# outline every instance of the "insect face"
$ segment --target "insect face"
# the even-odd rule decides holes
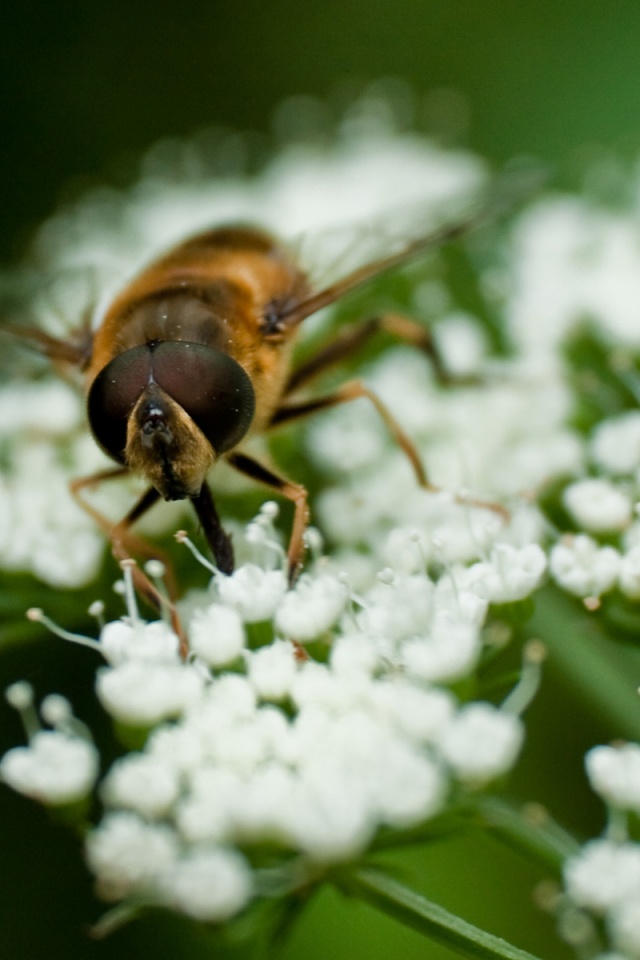
[[[96,440],[110,456],[146,477],[165,500],[175,500],[198,496],[207,472],[217,458],[238,444],[250,427],[255,409],[255,397],[252,383],[244,369],[229,355],[205,344],[177,341],[151,341],[126,350],[108,363],[92,383],[88,396],[89,423]]]

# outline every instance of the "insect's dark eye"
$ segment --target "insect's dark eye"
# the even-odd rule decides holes
[[[250,427],[255,409],[255,395],[250,378],[241,366],[227,354],[205,345],[180,341],[163,341],[154,346],[152,357],[153,377],[156,383],[178,403],[191,417],[210,442],[218,455],[230,449],[240,441]]]
[[[91,428],[98,443],[116,460],[124,462],[128,417],[144,389],[154,381],[186,411],[210,442],[218,455],[230,449],[240,441],[251,425],[255,408],[255,396],[250,378],[239,364],[228,355],[205,345],[181,341],[162,341],[132,348],[115,357],[97,376],[90,389],[88,399],[88,415]]]

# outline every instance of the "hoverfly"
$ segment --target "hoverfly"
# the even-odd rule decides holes
[[[69,339],[56,338],[39,329],[7,324],[3,328],[27,341],[56,362],[77,367],[84,377],[88,421],[95,440],[117,466],[71,482],[71,493],[106,533],[119,560],[150,549],[132,533],[133,524],[159,500],[190,499],[219,570],[232,573],[234,562],[232,543],[221,524],[206,476],[219,459],[294,503],[294,515],[287,556],[291,583],[302,565],[308,510],[306,489],[259,462],[241,448],[244,438],[361,397],[369,398],[411,464],[419,485],[431,488],[415,447],[380,399],[356,378],[330,393],[310,398],[299,394],[314,378],[353,354],[381,329],[427,352],[441,377],[445,376],[427,326],[391,312],[375,315],[345,329],[297,368],[291,358],[298,328],[306,318],[374,278],[428,250],[455,239],[495,213],[492,204],[484,204],[467,217],[407,243],[400,251],[370,262],[317,291],[286,247],[263,229],[244,225],[220,226],[187,239],[143,270],[113,301],[94,330],[86,326]],[[150,485],[123,519],[113,524],[82,497],[83,489],[130,472],[141,475]],[[137,569],[137,585],[151,600],[158,597],[143,573]]]

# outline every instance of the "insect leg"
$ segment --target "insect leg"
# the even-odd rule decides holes
[[[7,322],[3,322],[0,326],[0,331],[11,335],[24,342],[52,360],[77,366],[81,368],[85,367],[91,355],[92,335],[88,323],[65,339],[56,337],[38,328],[33,328]]]
[[[359,398],[365,397],[370,400],[386,425],[396,443],[403,451],[410,462],[419,485],[432,492],[440,492],[441,488],[430,483],[415,446],[377,395],[357,379],[345,384],[333,393],[307,401],[281,406],[275,413],[269,425],[274,427]],[[456,502],[492,511],[505,520],[509,519],[509,512],[501,505],[496,503],[463,496],[455,496]]]
[[[128,467],[116,467],[103,470],[89,476],[73,480],[70,484],[70,491],[75,502],[90,516],[111,542],[113,555],[120,562],[130,559],[132,553],[138,553],[149,558],[159,559],[165,565],[167,588],[172,601],[177,593],[172,567],[163,551],[150,545],[143,539],[131,533],[131,526],[155,504],[161,495],[152,486],[141,496],[124,518],[115,524],[81,496],[81,490],[98,485],[102,482],[129,474]],[[144,572],[137,566],[132,566],[132,574],[136,590],[156,609],[161,609],[166,602]],[[181,653],[184,657],[187,651],[186,642],[174,605],[170,601],[169,606],[172,626],[180,639]]]
[[[206,481],[197,497],[191,498],[197,515],[210,548],[220,571],[226,574],[232,573],[234,568],[234,555],[232,542],[230,536],[223,530],[215,505],[211,491]]]
[[[416,448],[386,406],[377,395],[359,380],[354,380],[348,382],[331,394],[294,404],[281,406],[275,413],[269,426],[277,426],[362,397],[369,399],[387,427],[397,445],[402,449],[411,464],[419,485],[433,491],[438,490],[429,483]]]
[[[252,458],[243,454],[233,453],[226,456],[227,462],[238,471],[263,484],[275,490],[294,504],[294,520],[287,553],[288,559],[288,574],[290,583],[294,582],[300,569],[304,553],[304,534],[308,525],[309,517],[307,502],[308,493],[305,487],[281,477]]]
[[[369,319],[352,328],[338,333],[328,345],[292,372],[285,388],[285,396],[292,394],[300,387],[326,370],[356,353],[378,332],[384,331],[412,345],[427,354],[433,366],[438,381],[444,385],[460,381],[447,371],[436,344],[428,327],[414,320],[399,314],[387,313]]]

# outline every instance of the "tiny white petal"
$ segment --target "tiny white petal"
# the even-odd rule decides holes
[[[168,904],[187,915],[206,922],[223,922],[241,911],[250,900],[253,890],[253,881],[249,865],[243,856],[236,851],[213,847],[191,851],[183,856],[172,866],[163,879],[163,896]]]
[[[108,813],[97,827],[89,833],[86,842],[86,854],[89,865],[96,876],[101,895],[107,899],[118,899],[136,893],[147,893],[155,887],[164,871],[174,866],[178,853],[178,838],[174,830],[165,824],[150,824],[143,821],[135,814],[127,811]]]
[[[98,774],[99,757],[95,747],[85,740],[54,731],[40,731],[33,736],[29,746],[14,748],[4,755],[0,763],[0,774],[3,780],[15,790],[48,805],[62,805],[83,799],[92,789]]]
[[[636,895],[614,908],[610,917],[609,926],[614,944],[619,950],[624,951],[631,957],[636,958],[640,957],[640,900],[637,892]]]
[[[463,707],[443,730],[438,742],[443,756],[460,779],[474,785],[483,784],[508,771],[515,764],[524,736],[524,730],[520,719],[502,712],[488,703],[478,702]]]
[[[96,691],[105,709],[121,722],[133,726],[150,727],[165,719],[177,716],[199,699],[202,688],[202,680],[195,669],[187,665],[146,662],[131,660],[112,668],[102,668],[97,672]]]
[[[567,537],[564,542],[556,544],[552,548],[549,561],[549,569],[556,582],[567,591],[581,597],[599,596],[614,587],[618,574],[620,565],[620,556],[617,550],[610,546],[601,547],[589,536],[581,534],[573,537]]]
[[[596,532],[617,531],[625,529],[632,520],[632,506],[629,496],[605,478],[588,478],[569,485],[563,493],[563,503],[577,524],[588,531]]]
[[[105,656],[109,662],[115,665],[134,660],[144,662],[177,663],[179,659],[179,640],[174,631],[163,621],[131,624],[123,620],[106,623],[100,634],[100,641]]]
[[[585,759],[586,768],[591,787],[608,803],[620,809],[640,811],[640,744],[629,743],[618,747],[598,746],[588,752]]]
[[[214,602],[203,610],[196,610],[191,620],[188,632],[191,652],[202,658],[210,667],[219,667],[231,662],[237,658],[244,648],[245,638],[242,620],[237,610]]]
[[[248,677],[256,692],[261,698],[269,700],[281,700],[288,695],[295,677],[297,668],[295,653],[293,646],[289,641],[276,640],[271,644],[246,654]]]
[[[129,754],[114,763],[101,785],[101,796],[106,805],[122,807],[133,810],[146,818],[162,817],[170,811],[178,796],[179,790],[179,780],[177,772],[170,764],[160,758],[144,754]]]
[[[259,622],[272,618],[279,603],[287,588],[286,575],[280,570],[266,571],[254,564],[245,564],[237,569],[230,577],[216,577],[217,592],[222,602],[236,608],[243,620],[248,623]]]
[[[321,574],[314,577],[302,576],[294,588],[285,594],[275,614],[275,625],[285,635],[302,642],[312,640],[333,626],[343,611],[349,596],[347,585],[338,577],[330,574]]]
[[[565,886],[570,896],[578,905],[590,908],[597,913],[603,913],[630,897],[640,897],[640,845],[628,843],[618,844],[605,840],[594,840],[587,843],[578,854],[570,859],[564,867]]]

